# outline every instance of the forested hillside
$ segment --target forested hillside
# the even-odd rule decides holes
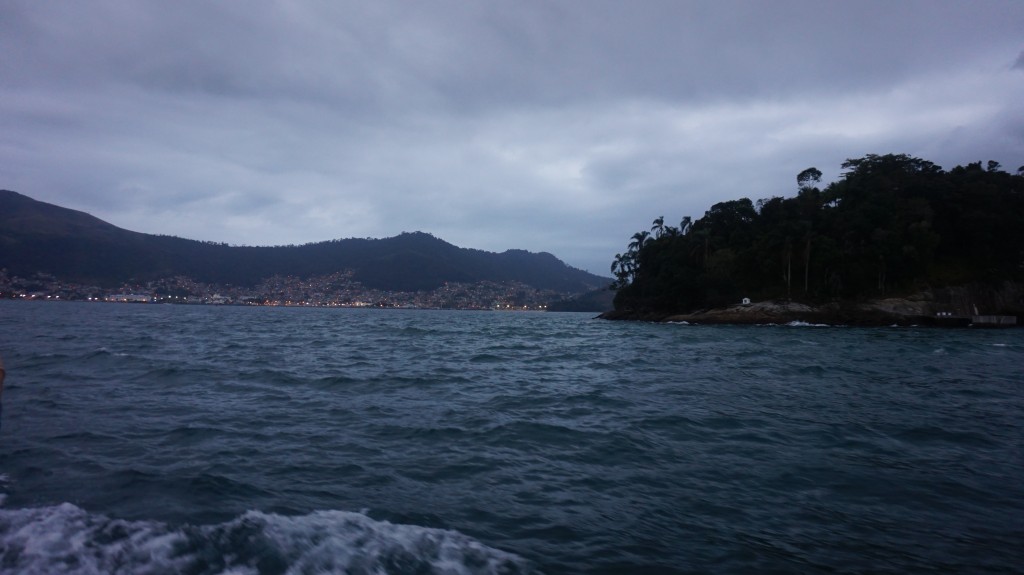
[[[382,239],[340,239],[295,246],[252,247],[236,246],[140,233],[118,228],[88,214],[38,201],[15,192],[0,190],[0,266],[13,275],[50,274],[60,279],[101,286],[115,286],[125,282],[140,282],[181,275],[212,284],[251,286],[273,275],[286,275],[304,278],[351,270],[356,281],[369,288],[398,291],[432,290],[448,282],[520,282],[538,289],[580,294],[607,284],[609,280],[569,266],[551,254],[513,250],[497,253],[458,247],[424,232],[415,232]]]
[[[745,296],[753,299],[786,298],[809,302],[878,297],[943,286],[1024,280],[1024,166],[1011,175],[996,162],[976,162],[946,171],[931,162],[910,156],[889,154],[847,160],[841,179],[819,190],[821,171],[811,167],[798,174],[795,197],[772,197],[754,202],[746,198],[714,204],[700,219],[683,218],[678,227],[665,225],[663,217],[655,219],[652,228],[635,234],[626,252],[617,255],[611,269],[616,278],[616,309],[643,312],[682,312],[737,303]]]

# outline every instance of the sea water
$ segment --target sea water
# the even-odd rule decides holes
[[[7,366],[0,448],[0,573],[946,573],[1021,572],[1024,557],[1024,331],[801,326],[696,326],[602,321],[580,314],[0,302],[0,352]]]

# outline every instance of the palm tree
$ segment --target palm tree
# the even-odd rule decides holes
[[[692,225],[692,220],[690,216],[686,216],[682,218],[680,226],[680,234],[685,235],[689,232]]]
[[[664,216],[660,216],[654,220],[651,230],[653,232],[655,232],[655,237],[659,238],[663,235],[665,230],[664,221]]]
[[[650,237],[649,231],[641,231],[634,234],[628,247],[631,253],[638,253],[644,246]]]
[[[630,283],[635,267],[633,257],[630,253],[625,254],[616,254],[615,258],[611,265],[611,272],[616,277],[616,281],[611,285],[612,289],[620,289]]]

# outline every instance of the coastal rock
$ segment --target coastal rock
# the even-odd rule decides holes
[[[921,316],[900,313],[896,310],[914,311],[916,307],[893,301],[880,306],[875,302],[864,304],[837,303],[815,306],[789,301],[767,301],[743,305],[735,305],[724,308],[704,310],[684,314],[660,315],[625,312],[610,312],[599,316],[605,319],[629,319],[633,320],[698,324],[717,324],[758,325],[800,323],[834,325],[874,326],[897,325],[914,325]]]
[[[885,313],[904,316],[919,316],[934,315],[934,306],[932,302],[923,298],[906,299],[900,298],[888,298],[884,299],[869,301],[860,306],[865,309],[876,310]]]
[[[796,322],[815,324],[861,326],[915,325],[953,327],[970,325],[973,317],[984,313],[1018,317],[1016,325],[1024,325],[1024,286],[1013,282],[1006,282],[997,286],[974,285],[926,290],[900,298],[893,297],[861,301],[843,300],[815,306],[788,300],[770,300],[677,314],[627,311],[619,310],[602,314],[600,318],[663,322],[685,322],[695,324],[785,324]]]
[[[820,310],[805,304],[789,301],[766,301],[749,304],[740,304],[718,309],[704,310],[692,313],[668,316],[661,321],[672,322],[705,323],[756,324],[787,323],[794,321],[805,321],[810,317],[818,314]]]

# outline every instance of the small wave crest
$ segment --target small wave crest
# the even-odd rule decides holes
[[[784,325],[791,327],[833,327],[829,324],[819,323],[811,323],[803,321],[792,321]]]
[[[252,511],[219,525],[174,527],[157,521],[129,521],[92,514],[68,502],[57,506],[0,511],[0,563],[5,571],[29,574],[179,573],[244,575],[262,573],[443,573],[447,574],[524,573],[534,572],[529,563],[518,556],[489,547],[456,531],[377,521],[358,513],[339,511],[317,511],[307,515],[291,517]]]

